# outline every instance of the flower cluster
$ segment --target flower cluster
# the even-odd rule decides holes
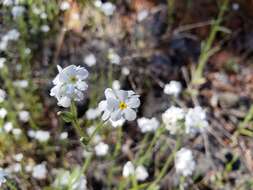
[[[193,158],[193,155],[191,150],[186,148],[181,148],[180,150],[176,152],[175,160],[175,164],[176,172],[181,175],[186,176],[192,175],[193,171],[195,170],[196,164]]]
[[[63,69],[59,66],[58,65],[58,70],[59,74],[57,75],[53,81],[54,86],[51,90],[50,94],[51,96],[55,96],[58,101],[58,105],[59,105],[66,108],[71,106],[71,101],[81,101],[83,98],[83,91],[85,91],[88,87],[87,82],[86,84],[85,80],[88,76],[88,71],[84,68],[79,66],[71,65]]]
[[[148,177],[149,175],[146,169],[143,165],[137,166],[136,169],[131,161],[129,161],[124,165],[123,170],[122,174],[123,176],[124,177],[128,177],[132,175],[136,177],[137,180],[141,181],[145,181]]]

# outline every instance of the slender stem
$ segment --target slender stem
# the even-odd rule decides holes
[[[101,128],[103,125],[103,123],[99,123],[96,127],[95,129],[89,138],[87,142],[88,145],[92,140],[93,138]]]

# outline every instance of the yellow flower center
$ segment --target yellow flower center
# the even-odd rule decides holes
[[[75,76],[71,76],[70,79],[71,84],[72,83],[76,83],[77,82],[77,78]]]
[[[127,106],[125,102],[120,102],[119,107],[119,109],[123,110],[127,108]]]

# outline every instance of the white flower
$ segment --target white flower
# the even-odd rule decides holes
[[[18,39],[20,35],[20,33],[15,29],[13,29],[9,31],[8,32],[3,38],[8,41],[11,40],[15,41],[18,40]]]
[[[41,31],[45,33],[49,32],[50,29],[48,25],[42,25],[41,27]]]
[[[68,135],[68,133],[66,132],[62,132],[60,135],[60,139],[63,140],[67,139]]]
[[[25,10],[26,9],[22,6],[14,6],[11,11],[12,15],[14,18],[15,19],[23,15],[23,14]]]
[[[31,49],[29,48],[25,48],[24,52],[27,56],[28,55],[31,53]]]
[[[163,123],[165,124],[166,129],[170,131],[171,134],[175,134],[179,132],[184,132],[182,130],[183,125],[183,121],[185,114],[183,110],[183,109],[173,106],[172,106],[163,113],[162,116]]]
[[[10,122],[6,122],[3,127],[4,131],[8,133],[11,131],[12,131],[13,127],[13,124]]]
[[[6,169],[9,173],[14,173],[12,172],[16,173],[20,172],[22,169],[21,164],[19,163],[15,163],[13,164]]]
[[[13,159],[17,162],[18,162],[22,161],[23,157],[24,157],[22,153],[20,153],[15,155],[14,154]]]
[[[24,122],[28,122],[30,118],[30,113],[28,111],[22,110],[24,111],[20,111],[18,114],[19,118],[20,121]]]
[[[99,108],[101,112],[103,112],[102,120],[112,119],[113,121],[117,121],[121,119],[124,119],[129,121],[133,121],[136,117],[136,110],[140,105],[139,95],[138,95],[133,91],[117,90],[113,90],[109,88],[105,89],[105,94],[106,100],[101,101],[99,104]]]
[[[84,62],[87,66],[91,67],[95,65],[96,65],[96,58],[94,54],[91,53],[89,54],[88,55],[84,57]]]
[[[154,131],[158,128],[160,124],[159,121],[155,118],[151,118],[151,119],[143,117],[144,118],[141,118],[137,120],[138,126],[140,129],[142,133],[150,132]]]
[[[27,133],[30,138],[35,138],[36,134],[37,133],[33,130],[28,130],[28,133]]]
[[[133,163],[130,161],[129,161],[124,165],[123,170],[123,174],[122,172],[123,177],[127,177],[126,178],[130,176],[135,174],[135,169]]]
[[[36,165],[33,167],[32,174],[33,177],[40,180],[43,179],[45,179],[47,175],[47,171],[45,163],[41,163],[41,164]]]
[[[125,119],[121,119],[117,121],[112,121],[110,118],[109,122],[110,120],[110,124],[113,125],[111,126],[115,128],[123,126],[123,124],[124,124],[126,120]]]
[[[60,10],[64,11],[69,9],[70,7],[70,5],[68,1],[64,1],[62,2],[61,2],[60,6]]]
[[[126,67],[123,67],[121,71],[122,74],[126,76],[128,76],[130,74],[130,70]]]
[[[192,151],[186,148],[182,148],[176,153],[175,160],[175,164],[176,172],[181,175],[186,176],[192,175],[192,174],[195,169],[196,164],[193,157],[192,152]]]
[[[108,145],[103,142],[101,142],[95,146],[95,152],[97,156],[104,156],[108,153],[109,147]]]
[[[13,5],[13,0],[3,0],[3,2],[2,2],[4,6],[8,6]]]
[[[113,49],[109,49],[108,53],[108,57],[109,61],[113,64],[119,65],[120,63],[121,58],[120,57]]]
[[[53,81],[54,86],[51,90],[50,94],[51,96],[55,96],[58,101],[58,105],[62,106],[63,107],[70,107],[71,101],[72,100],[77,101],[81,101],[83,98],[83,91],[85,91],[88,87],[88,86],[84,80],[88,77],[88,71],[84,68],[79,66],[71,65],[63,69],[59,66],[58,67],[59,74],[56,77]]]
[[[22,130],[18,128],[14,128],[12,131],[12,132],[15,137],[15,138],[19,138],[22,133]]]
[[[50,133],[47,131],[39,130],[35,132],[35,134],[34,138],[38,140],[40,142],[47,142],[48,141],[50,137]]]
[[[137,180],[142,181],[146,180],[147,179],[149,175],[145,167],[141,165],[136,167],[136,169],[134,166],[132,162],[130,161],[129,161],[124,165],[123,170],[123,174],[122,172],[123,177],[127,178],[128,177],[132,175],[136,177]]]
[[[6,92],[4,90],[0,89],[0,103],[1,103],[5,100],[6,96]]]
[[[45,12],[43,12],[40,14],[40,18],[43,19],[47,19],[48,16],[47,15]]]
[[[102,3],[102,5],[100,7],[101,11],[107,16],[109,16],[113,15],[114,11],[116,10],[116,6],[113,4],[109,2],[105,2],[107,3]]]
[[[144,20],[144,19],[148,17],[149,13],[147,10],[142,10],[138,12],[137,15],[137,21],[140,22]]]
[[[0,111],[0,118],[4,119],[5,118],[7,114],[7,110],[5,108],[1,108]]]
[[[0,69],[2,69],[3,68],[6,61],[6,58],[0,57]],[[1,48],[0,47],[0,49],[1,49]]]
[[[74,190],[86,190],[87,188],[87,181],[85,176],[83,175],[82,175],[73,183],[72,188]]]
[[[185,121],[186,133],[190,133],[194,134],[199,132],[203,132],[206,127],[208,127],[208,123],[206,119],[206,112],[201,107],[197,106],[198,107],[190,108],[188,111],[185,117]]]
[[[135,171],[135,175],[137,180],[142,181],[146,180],[147,179],[149,175],[145,167],[141,165],[139,167],[138,165]]]
[[[170,83],[165,85],[164,89],[164,93],[170,95],[172,95],[176,97],[180,94],[182,90],[182,86],[180,82],[176,81],[172,81],[174,80],[170,81]]]
[[[95,6],[99,8],[103,5],[102,4],[101,0],[95,0],[94,3]]]
[[[101,136],[99,134],[95,134],[95,135],[92,140],[93,143],[95,144],[101,142]],[[90,126],[90,127],[86,129],[88,130],[86,130],[88,135],[90,135],[91,136],[95,130],[97,128],[94,126]]]
[[[86,114],[85,115],[88,120],[93,120],[97,118],[100,114],[100,112],[98,108],[89,108],[86,112]]]
[[[17,80],[13,82],[13,85],[20,88],[27,88],[28,86],[28,81],[26,80]]]
[[[0,169],[0,188],[2,185],[3,184],[6,182],[7,173],[1,168]]]
[[[112,89],[117,90],[119,90],[121,87],[121,85],[119,81],[118,80],[114,80],[112,83]]]

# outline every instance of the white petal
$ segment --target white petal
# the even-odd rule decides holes
[[[99,111],[101,112],[106,110],[107,105],[107,101],[105,100],[104,100],[100,102],[98,106]]]
[[[117,121],[121,119],[122,117],[122,111],[118,109],[118,110],[115,111],[111,113],[111,118],[113,121]]]
[[[88,88],[88,84],[87,86],[86,82],[82,81],[78,81],[77,83],[77,87],[78,89],[83,91],[87,89]]]
[[[64,107],[66,107],[64,108],[70,107],[71,103],[71,99],[67,97],[63,97],[59,100],[58,105]]]
[[[131,121],[135,120],[136,118],[136,112],[132,109],[128,108],[123,111],[123,112],[126,120]]]
[[[128,92],[123,90],[117,90],[116,92],[117,96],[120,100],[121,101],[125,102],[125,100],[126,100],[128,96]]]
[[[82,80],[88,77],[88,72],[85,68],[77,67],[77,78]]]
[[[106,99],[111,98],[117,99],[116,98],[114,91],[110,88],[107,88],[105,91],[105,95]]]
[[[133,108],[138,108],[140,106],[140,102],[139,98],[133,97],[135,98],[130,98],[127,102],[128,107]]]
[[[112,111],[119,108],[119,101],[116,99],[112,98],[108,98],[107,101],[107,109]]]
[[[111,112],[107,110],[105,110],[102,116],[102,120],[105,121],[105,120],[109,119]]]

